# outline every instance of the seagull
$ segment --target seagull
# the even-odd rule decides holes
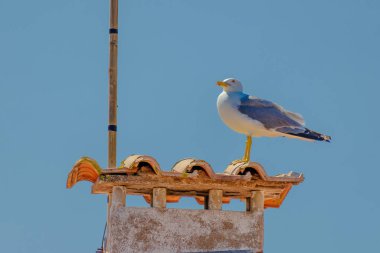
[[[285,137],[311,141],[321,141],[330,142],[331,137],[311,130],[305,127],[305,123],[303,118],[300,114],[288,111],[282,107],[270,101],[266,100],[243,93],[243,87],[240,81],[234,78],[229,78],[222,81],[218,81],[217,85],[223,88],[222,93],[218,96],[217,103],[217,107],[219,115],[222,120],[228,127],[237,132],[247,136],[245,151],[244,155],[241,161],[246,162],[250,162],[250,157],[252,141],[252,137]]]

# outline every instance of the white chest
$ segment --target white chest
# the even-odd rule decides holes
[[[218,97],[217,104],[218,112],[223,122],[230,128],[238,132],[246,135],[255,136],[261,136],[266,135],[267,131],[261,123],[255,120],[254,120],[243,114],[238,110],[238,106],[240,103],[241,94],[227,94],[226,92],[222,92]]]

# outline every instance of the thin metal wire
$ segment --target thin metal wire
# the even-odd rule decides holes
[[[106,245],[106,238],[107,240],[106,236],[107,226],[107,221],[105,224],[102,240],[102,246],[100,246],[104,249]]]
[[[97,249],[96,253],[103,253],[106,251],[104,251],[106,247],[106,234],[107,226],[107,222],[106,222],[102,238],[102,242],[101,247]]]

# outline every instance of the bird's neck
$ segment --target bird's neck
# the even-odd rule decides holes
[[[238,91],[232,91],[234,92],[228,91],[229,92],[224,91],[228,97],[234,97],[232,98],[246,96],[246,94],[242,93],[244,92]]]
[[[218,103],[222,103],[227,102],[227,104],[233,105],[237,105],[240,104],[241,98],[246,94],[244,94],[241,92],[228,92],[224,91],[219,95],[218,99]]]

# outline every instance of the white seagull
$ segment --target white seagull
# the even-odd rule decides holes
[[[222,93],[218,96],[217,103],[218,112],[222,120],[227,126],[235,131],[247,136],[246,146],[244,155],[241,161],[246,162],[250,161],[250,153],[252,141],[252,137],[286,137],[312,141],[316,140],[329,142],[331,137],[311,130],[305,127],[305,123],[303,117],[299,114],[288,111],[282,107],[270,101],[266,100],[243,93],[243,88],[241,82],[234,78],[229,78],[216,83],[223,88]]]

